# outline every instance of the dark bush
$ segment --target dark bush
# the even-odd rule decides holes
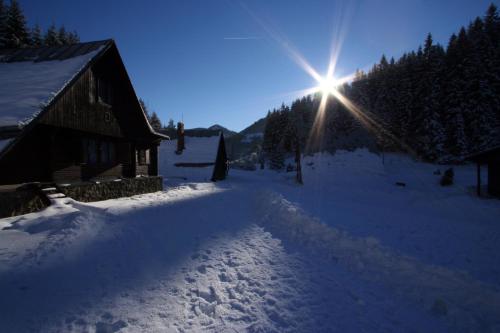
[[[454,177],[454,173],[453,168],[448,168],[444,173],[441,179],[440,184],[442,186],[449,186],[453,184]]]

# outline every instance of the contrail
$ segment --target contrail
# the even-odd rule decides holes
[[[222,39],[227,40],[259,40],[263,38],[259,37],[225,37]]]

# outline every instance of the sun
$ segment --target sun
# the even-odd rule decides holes
[[[322,93],[322,95],[326,96],[330,95],[334,95],[337,90],[339,83],[339,81],[332,77],[325,77],[320,79],[318,83],[317,90]]]

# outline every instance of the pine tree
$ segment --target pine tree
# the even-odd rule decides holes
[[[287,127],[286,120],[287,118],[286,107],[282,105],[282,108],[269,113],[266,119],[266,126],[264,131],[263,148],[266,159],[269,161],[269,165],[271,169],[278,170],[284,168],[285,152],[285,132]]]
[[[57,38],[60,45],[69,45],[69,37],[63,24],[59,29],[57,33]]]
[[[487,58],[484,65],[487,66],[488,85],[493,91],[494,95],[500,98],[500,24],[500,19],[497,7],[493,4],[491,4],[487,11],[484,21],[484,30],[489,42],[488,47]],[[500,125],[500,103],[497,102],[492,111],[495,115],[495,122]]]
[[[452,35],[449,42],[446,54],[445,72],[444,79],[446,83],[443,100],[444,106],[444,113],[443,117],[446,124],[446,136],[445,149],[459,160],[468,153],[469,149],[468,138],[467,138],[465,125],[466,121],[465,114],[466,114],[464,97],[466,93],[467,86],[466,77],[464,69],[467,63],[465,52],[468,43],[466,33],[463,27],[458,36]]]
[[[486,14],[484,19],[485,31],[492,42],[498,43],[500,40],[500,19],[496,5],[492,3],[489,7]]]
[[[37,23],[31,31],[30,36],[30,46],[34,47],[38,47],[42,46],[44,41],[43,40],[42,33],[39,25]]]
[[[4,4],[3,0],[0,0],[0,49],[5,48],[6,48],[7,44],[6,35],[7,31],[6,30],[6,20],[7,16],[8,8],[9,7]]]
[[[490,148],[496,142],[498,124],[495,120],[495,110],[500,102],[489,81],[491,81],[490,75],[489,60],[492,48],[491,49],[490,41],[485,32],[483,21],[478,17],[469,27],[467,31],[470,46],[467,53],[468,62],[465,71],[467,86],[465,100],[466,109],[469,113],[469,130],[471,141],[470,151],[482,151]]]
[[[153,111],[151,115],[150,122],[151,127],[156,131],[158,131],[162,129],[162,125],[161,121],[156,112]]]
[[[67,43],[70,45],[76,44],[80,42],[80,38],[77,32],[75,31],[68,33],[67,38]]]
[[[26,47],[29,43],[29,36],[26,24],[26,20],[23,13],[17,0],[11,0],[10,6],[8,7],[7,16],[5,22],[5,47],[10,48],[17,48]]]
[[[60,45],[60,42],[58,38],[58,34],[56,30],[56,28],[54,24],[52,24],[48,29],[44,37],[44,44],[47,46],[55,46]]]
[[[168,124],[166,128],[170,130],[175,130],[175,123],[173,119],[171,117],[168,122]]]
[[[441,111],[441,100],[442,96],[441,89],[441,82],[445,53],[443,49],[440,45],[434,45],[432,35],[429,33],[424,44],[423,54],[421,79],[419,82],[419,91],[422,101],[422,108],[416,131],[416,142],[418,142],[418,150],[423,158],[434,161],[445,156],[444,151],[445,133],[440,113]]]

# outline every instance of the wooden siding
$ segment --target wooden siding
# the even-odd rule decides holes
[[[122,176],[123,169],[121,163],[113,165],[92,166],[86,165],[82,165],[82,178],[85,180],[101,180],[113,178],[118,178]]]
[[[40,123],[58,127],[67,128],[99,134],[104,134],[108,136],[124,137],[114,112],[113,106],[107,105],[95,100],[93,96],[96,93],[94,83],[96,74],[90,68],[68,89],[63,94],[51,108],[41,116]]]

